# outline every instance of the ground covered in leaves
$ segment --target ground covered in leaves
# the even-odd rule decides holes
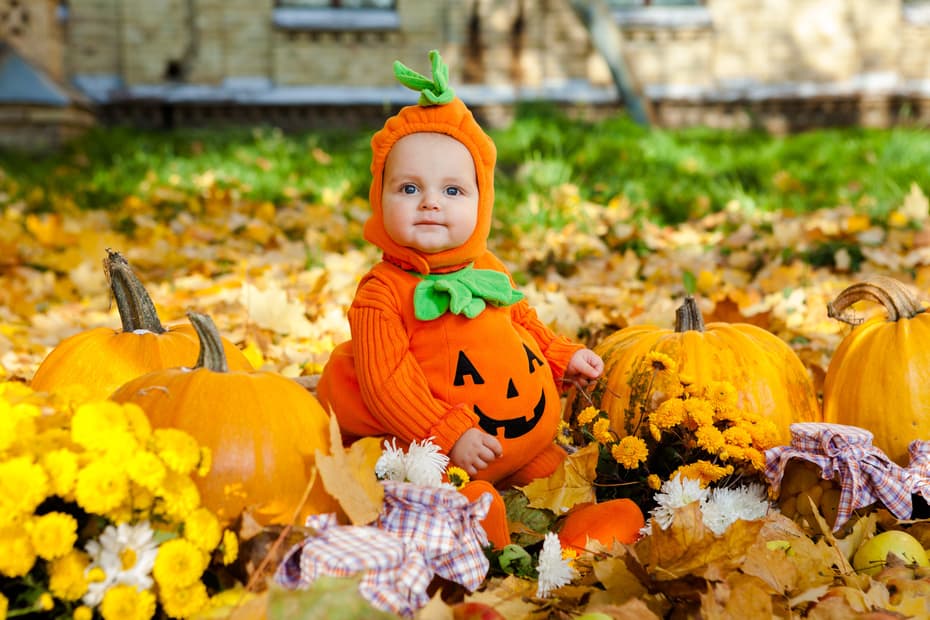
[[[224,177],[215,165],[162,178],[154,173],[104,206],[43,188],[45,208],[37,209],[23,180],[0,171],[0,364],[5,377],[28,381],[49,350],[64,338],[93,326],[120,327],[101,264],[108,248],[122,252],[147,287],[165,325],[181,323],[189,310],[210,314],[222,334],[245,350],[255,366],[292,377],[317,375],[335,345],[349,337],[346,313],[359,278],[380,256],[360,239],[367,204],[349,185],[338,185],[311,201],[297,194],[286,200],[266,200]],[[880,218],[858,203],[831,202],[805,210],[763,209],[736,196],[697,216],[669,225],[643,215],[642,204],[622,193],[599,198],[581,189],[575,180],[564,177],[544,191],[531,193],[516,207],[530,213],[559,214],[560,226],[516,225],[512,219],[497,223],[489,246],[507,263],[540,316],[557,331],[594,345],[615,330],[634,323],[670,327],[684,295],[693,292],[707,321],[746,321],[771,331],[793,346],[820,389],[831,354],[850,327],[827,317],[826,305],[841,289],[871,273],[884,273],[915,285],[924,294],[930,289],[930,218],[925,190],[915,181]],[[806,530],[774,512],[764,520],[738,523],[718,537],[700,523],[700,515],[684,512],[671,529],[660,530],[633,546],[600,550],[577,559],[578,579],[547,600],[534,598],[535,583],[515,576],[492,576],[482,591],[468,598],[497,607],[506,617],[567,617],[587,609],[599,609],[616,618],[685,617],[773,617],[848,618],[883,608],[907,616],[925,614],[930,578],[928,570],[894,566],[874,578],[851,571],[848,557],[858,540],[892,518],[883,511],[872,512],[841,540],[813,524]],[[450,617],[448,606],[436,600],[421,613],[424,618]],[[930,547],[930,529],[921,521],[910,530]],[[285,164],[257,157],[249,162],[260,170]],[[315,159],[324,172],[330,155],[319,149]],[[775,183],[800,183],[791,175],[782,175]]]

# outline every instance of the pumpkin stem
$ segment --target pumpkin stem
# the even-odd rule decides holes
[[[858,301],[873,301],[884,306],[889,321],[896,321],[902,318],[912,318],[924,311],[918,298],[914,291],[896,279],[886,276],[874,275],[861,282],[856,283],[846,288],[831,302],[827,303],[827,312],[829,317],[855,326],[863,322],[863,318],[855,316],[848,308]]]
[[[694,331],[705,332],[705,327],[704,320],[693,296],[688,295],[681,306],[676,311],[676,315],[674,331],[680,333],[687,331]]]
[[[200,344],[200,349],[197,361],[194,368],[204,368],[217,372],[228,372],[228,365],[220,334],[212,318],[206,315],[188,311],[187,315],[198,336]]]
[[[157,334],[165,333],[166,329],[162,325],[156,311],[155,305],[144,287],[129,265],[128,261],[118,252],[107,248],[107,256],[104,260],[104,272],[115,300],[122,324],[122,330],[127,333],[144,330]]]

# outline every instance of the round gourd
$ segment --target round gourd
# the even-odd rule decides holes
[[[312,394],[292,380],[271,371],[229,371],[216,329],[211,319],[204,315],[188,313],[200,339],[200,356],[195,367],[158,370],[130,380],[110,397],[118,403],[133,402],[142,408],[155,428],[176,428],[187,432],[212,452],[212,467],[205,477],[195,477],[203,504],[226,522],[233,521],[246,507],[261,524],[290,524],[294,518],[315,469],[315,450],[329,452],[329,417]],[[297,519],[302,524],[307,515],[337,510],[335,500],[325,492],[321,478],[317,476]]]
[[[768,331],[751,324],[716,322],[705,325],[694,298],[689,295],[676,312],[676,320],[674,330],[648,325],[626,327],[608,336],[593,349],[605,360],[605,370],[591,392],[594,400],[610,417],[612,430],[621,437],[629,433],[628,415],[631,393],[630,378],[647,354],[652,351],[663,353],[676,362],[681,374],[687,374],[696,384],[705,385],[713,381],[728,381],[736,390],[739,406],[768,418],[777,426],[782,442],[790,442],[789,425],[795,422],[821,420],[820,409],[809,373],[793,350],[782,340]],[[588,403],[576,397],[573,407],[582,408]]]
[[[874,436],[874,444],[901,466],[909,464],[908,446],[913,439],[930,439],[930,350],[926,345],[930,336],[930,318],[914,292],[895,279],[883,276],[875,276],[844,289],[828,307],[829,316],[856,326],[842,340],[831,358],[824,381],[824,421],[855,426],[870,430]],[[883,304],[884,313],[873,316],[864,322],[851,316],[849,309],[852,304],[865,300]]]
[[[64,339],[47,355],[36,371],[31,381],[33,390],[50,392],[80,385],[88,399],[105,399],[116,389],[128,380],[157,369],[194,365],[197,359],[199,348],[196,332],[189,324],[167,328],[162,326],[151,298],[122,255],[107,249],[108,256],[104,261],[104,270],[114,297],[122,324],[122,330],[100,327],[87,330]],[[243,353],[231,342],[224,340],[223,345],[230,367],[239,370],[251,369],[251,365]]]
[[[563,548],[572,548],[578,551],[583,551],[590,548],[588,539],[595,540],[608,548],[612,546],[614,541],[626,544],[632,544],[640,538],[640,532],[645,524],[644,515],[635,502],[626,498],[619,498],[597,503],[586,503],[572,508],[565,519],[558,535]]]

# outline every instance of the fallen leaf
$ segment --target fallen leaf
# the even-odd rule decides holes
[[[343,443],[336,416],[331,416],[330,426],[331,446],[332,455],[327,455],[316,449],[316,464],[327,492],[336,499],[353,525],[361,525],[371,523],[380,514],[383,503],[384,490],[374,474],[372,455],[376,450],[380,456],[380,441],[376,438],[367,438],[354,442],[347,451],[342,448]]]

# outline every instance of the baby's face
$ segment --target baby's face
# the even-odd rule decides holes
[[[391,149],[385,162],[382,196],[382,209],[385,230],[395,243],[426,253],[435,253],[461,246],[470,238],[476,227],[478,208],[478,189],[474,162],[467,148],[454,138],[438,133],[413,133],[398,140]]]

